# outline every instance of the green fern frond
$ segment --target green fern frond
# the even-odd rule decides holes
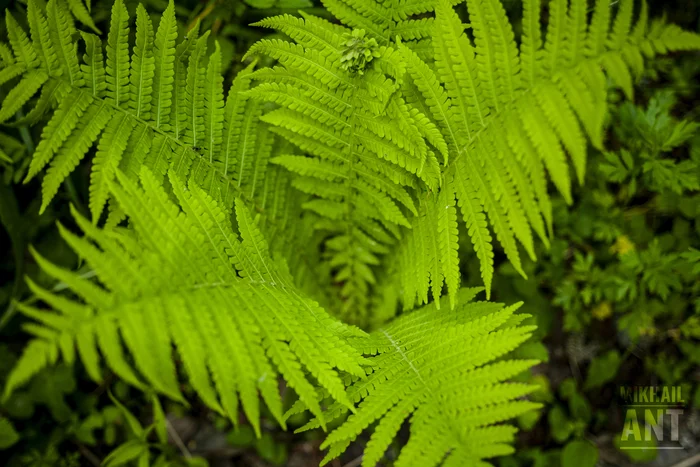
[[[107,204],[109,208],[108,224],[115,225],[123,218],[123,212],[108,195],[107,183],[114,179],[115,168],[137,181],[141,165],[151,168],[156,175],[164,178],[168,168],[174,167],[182,178],[192,177],[212,196],[230,206],[235,196],[243,196],[250,202],[254,193],[247,185],[248,175],[254,172],[259,182],[266,169],[273,140],[269,137],[257,144],[260,110],[255,110],[259,104],[241,96],[251,81],[243,76],[235,82],[225,100],[219,45],[211,55],[207,51],[207,32],[200,37],[196,26],[175,46],[178,35],[173,2],[165,9],[155,33],[150,17],[143,6],[136,7],[134,50],[129,47],[130,16],[122,0],[116,0],[112,8],[110,26],[106,44],[88,32],[76,33],[71,15],[79,1],[52,0],[43,8],[38,0],[29,0],[28,5],[29,36],[8,12],[6,16],[13,64],[3,60],[0,76],[6,76],[6,81],[21,77],[9,92],[0,109],[0,122],[7,122],[27,105],[35,104],[24,119],[34,124],[45,114],[50,116],[32,158],[27,181],[35,177],[48,165],[42,188],[43,194],[42,211],[46,208],[62,184],[93,146],[97,146],[97,154],[92,167],[89,205],[93,221],[99,221]],[[78,57],[79,46],[76,37],[84,43],[85,56]],[[50,109],[55,101],[57,110]],[[34,101],[37,90],[41,95]]]
[[[75,301],[47,291],[29,280],[33,292],[56,311],[52,312],[21,304],[21,310],[41,325],[30,327],[35,336],[5,386],[5,398],[41,368],[56,361],[59,354],[69,363],[75,359],[75,348],[93,380],[101,380],[98,351],[118,377],[138,387],[150,386],[173,399],[183,400],[170,346],[174,346],[183,364],[183,370],[198,396],[210,407],[238,422],[239,402],[259,435],[259,394],[282,425],[282,404],[277,387],[277,375],[283,376],[313,413],[324,419],[307,372],[343,406],[355,410],[346,395],[338,370],[363,378],[365,361],[346,338],[358,334],[331,318],[319,305],[295,288],[285,266],[271,258],[267,244],[250,212],[239,198],[235,204],[238,235],[229,223],[230,214],[193,182],[186,185],[171,171],[169,179],[178,203],[172,202],[151,171],[143,168],[138,186],[117,170],[118,182],[107,182],[135,230],[100,230],[74,211],[75,220],[86,235],[80,238],[60,225],[61,235],[95,272],[100,285],[53,265],[34,252],[35,258],[48,275],[64,282],[82,301]],[[124,356],[128,353],[135,364],[131,365]]]
[[[472,40],[449,0],[434,2],[393,1],[387,3],[332,0],[327,6],[345,25],[364,27],[387,52],[379,59],[391,64],[396,55],[400,64],[388,78],[399,86],[387,89],[391,96],[374,107],[371,121],[355,111],[353,121],[392,142],[376,141],[360,130],[344,134],[343,115],[334,115],[324,99],[309,91],[300,91],[307,101],[302,103],[289,92],[272,101],[304,115],[303,124],[287,124],[286,129],[319,141],[319,145],[307,140],[299,148],[319,158],[351,146],[354,140],[370,152],[419,176],[411,185],[430,190],[449,190],[445,195],[421,197],[411,193],[423,207],[405,217],[413,227],[398,245],[402,264],[414,273],[396,272],[406,310],[429,300],[425,289],[433,288],[433,297],[440,297],[444,278],[441,263],[450,266],[448,292],[454,298],[460,279],[452,262],[453,248],[443,248],[435,254],[421,232],[425,227],[437,239],[445,229],[429,219],[440,219],[444,208],[436,199],[450,199],[454,192],[480,265],[488,297],[493,273],[492,234],[498,239],[512,265],[524,276],[519,249],[520,245],[533,260],[535,235],[548,246],[552,223],[551,204],[547,188],[547,175],[567,202],[572,202],[570,166],[580,182],[585,174],[587,140],[601,149],[607,101],[608,79],[631,98],[633,78],[643,69],[643,58],[670,51],[700,49],[700,36],[660,22],[649,25],[644,3],[633,27],[633,1],[624,1],[614,12],[609,2],[597,1],[589,20],[585,0],[552,0],[546,32],[541,24],[540,1],[528,0],[523,3],[523,32],[519,45],[500,0],[466,0]],[[344,93],[349,81],[338,69],[339,55],[309,37],[322,35],[318,27],[295,20],[293,38],[303,38],[303,45],[294,46],[301,66],[273,53],[284,65],[329,86],[345,110],[363,108]],[[398,30],[422,19],[430,37],[410,32],[393,46]],[[289,80],[278,73],[267,73],[260,95]],[[357,90],[374,82],[376,74],[355,78]],[[430,123],[434,131],[412,131],[418,121]],[[411,157],[394,158],[392,147],[404,148]],[[433,169],[437,180],[452,180],[451,188],[430,181]],[[436,153],[442,156],[443,165],[428,165]],[[405,103],[410,110],[399,115],[397,103]],[[284,31],[283,18],[269,22]],[[427,39],[432,50],[416,52]],[[390,128],[377,121],[391,116]],[[434,11],[434,18],[416,17]],[[367,160],[363,164],[372,169],[376,164]],[[311,70],[320,65],[324,72]]]
[[[259,25],[274,28],[289,35],[295,42],[264,38],[250,49],[249,55],[265,54],[277,60],[281,66],[255,71],[252,76],[259,84],[245,95],[251,98],[276,104],[278,108],[261,117],[272,129],[312,157],[286,155],[272,160],[299,175],[294,185],[300,190],[316,197],[303,206],[319,215],[336,221],[329,230],[327,224],[319,224],[326,238],[327,258],[334,275],[333,280],[340,284],[341,315],[352,322],[361,323],[367,320],[370,287],[376,280],[373,267],[381,262],[377,254],[386,248],[371,246],[375,242],[385,243],[366,227],[372,221],[384,231],[382,237],[398,235],[398,227],[409,227],[409,216],[417,214],[414,189],[419,182],[436,190],[440,183],[440,171],[437,158],[425,141],[435,145],[439,154],[446,155],[447,145],[436,126],[419,110],[404,100],[396,93],[404,66],[394,50],[364,39],[363,33],[349,31],[308,15],[299,19],[286,15],[263,20]],[[455,277],[455,268],[450,265],[451,278]]]
[[[464,465],[487,465],[482,459],[512,452],[510,444],[516,431],[514,427],[498,424],[540,406],[521,398],[534,390],[534,385],[504,382],[538,362],[531,360],[513,360],[501,358],[530,336],[533,327],[519,325],[523,315],[512,318],[520,304],[504,308],[498,304],[482,302],[469,303],[480,289],[462,289],[459,294],[459,306],[440,310],[433,304],[400,317],[366,337],[353,339],[353,344],[373,361],[365,379],[355,379],[348,389],[348,395],[357,405],[357,410],[328,435],[322,446],[330,449],[322,465],[339,455],[363,431],[377,422],[362,457],[362,466],[374,466],[379,462],[405,420],[411,418],[409,440],[400,453],[395,465],[405,466]],[[337,419],[348,412],[340,403],[331,403],[325,413],[327,420]],[[313,420],[299,430],[317,428],[321,421]],[[286,416],[301,409],[298,403]]]

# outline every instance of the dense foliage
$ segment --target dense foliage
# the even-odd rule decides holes
[[[571,0],[504,2],[497,0],[366,0],[203,2],[28,0],[8,7],[0,51],[0,220],[4,226],[0,326],[0,449],[8,465],[223,465],[235,458],[247,464],[456,465],[542,465],[585,466],[666,460],[651,441],[625,452],[617,448],[625,413],[615,400],[618,386],[680,385],[689,400],[681,445],[698,450],[700,394],[700,139],[695,106],[700,20],[693,8],[664,20],[654,3]]]

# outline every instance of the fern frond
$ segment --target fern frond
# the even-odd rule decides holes
[[[571,202],[571,184],[567,154],[579,182],[585,176],[586,135],[597,148],[602,147],[606,107],[607,77],[630,98],[634,73],[642,68],[642,55],[651,56],[671,50],[698,48],[700,37],[672,26],[657,27],[653,34],[645,25],[647,21],[645,6],[632,32],[632,7],[630,1],[621,5],[613,21],[610,4],[598,1],[589,26],[585,1],[552,1],[549,6],[549,19],[546,35],[540,25],[540,1],[524,1],[522,42],[518,48],[501,4],[496,0],[469,0],[467,4],[474,40],[473,45],[465,34],[463,25],[447,1],[435,5],[434,64],[422,60],[407,46],[401,46],[411,80],[402,87],[406,100],[433,120],[448,144],[449,156],[442,173],[456,181],[458,202],[462,196],[474,196],[475,203],[461,202],[471,239],[481,263],[482,279],[489,286],[493,269],[491,247],[485,247],[484,240],[491,241],[486,225],[473,219],[483,211],[513,266],[522,273],[516,240],[534,257],[532,230],[548,245],[547,232],[551,230],[551,206],[544,179],[545,170],[567,202]],[[402,275],[402,288],[409,291],[424,290],[427,274]],[[412,252],[406,257],[431,256],[430,250]],[[410,248],[422,248],[414,240]],[[411,309],[413,302],[403,304]],[[421,281],[410,285],[406,281]]]
[[[393,49],[378,46],[338,26],[332,26],[320,19],[305,14],[303,19],[284,16],[265,20],[259,25],[278,29],[293,38],[295,43],[265,38],[252,47],[248,54],[267,54],[281,64],[273,68],[257,70],[251,77],[260,83],[245,95],[250,98],[276,104],[278,108],[263,115],[262,120],[272,125],[275,132],[282,135],[313,157],[283,156],[273,160],[301,176],[295,182],[296,188],[317,198],[304,203],[305,209],[338,222],[330,231],[321,223],[328,247],[328,263],[334,271],[334,282],[340,283],[341,315],[354,323],[361,323],[368,318],[369,290],[376,280],[373,267],[380,263],[377,255],[384,247],[375,248],[366,241],[368,233],[364,226],[371,220],[378,221],[386,233],[410,226],[407,215],[417,213],[412,189],[418,180],[435,189],[439,186],[440,178],[436,159],[425,140],[436,144],[445,155],[447,146],[438,129],[426,116],[395,94],[398,87],[397,78],[403,67]],[[350,68],[343,66],[343,54],[349,53],[356,46],[361,54],[370,53],[373,61],[363,70],[362,79]]]
[[[353,344],[369,356],[373,363],[366,379],[357,380],[347,388],[349,395],[357,404],[357,411],[329,434],[322,446],[330,449],[323,464],[336,457],[364,430],[378,421],[363,454],[362,466],[372,466],[378,463],[405,420],[411,418],[411,436],[396,460],[397,465],[433,466],[445,461],[446,456],[458,465],[475,465],[485,458],[512,452],[509,446],[516,429],[506,425],[494,425],[538,407],[536,403],[518,399],[535,390],[533,386],[505,381],[536,363],[531,360],[510,360],[501,358],[530,336],[531,327],[514,325],[509,319],[520,304],[504,308],[497,304],[480,302],[469,303],[479,289],[463,289],[458,295],[460,305],[452,310],[439,309],[433,304],[403,316],[365,338],[353,339]],[[348,411],[339,404],[334,402],[328,407],[326,420],[336,419]],[[305,430],[319,426],[319,421],[313,421],[300,429]]]
[[[355,165],[353,158],[360,157],[364,166],[380,172],[379,158],[417,177],[392,181],[408,186],[423,186],[428,190],[441,190],[440,180],[451,179],[481,265],[482,279],[490,288],[493,266],[490,226],[514,266],[523,275],[518,242],[534,260],[533,230],[546,245],[551,231],[551,206],[546,184],[546,173],[567,202],[571,202],[571,165],[579,182],[585,175],[586,135],[595,147],[602,148],[608,77],[630,97],[633,77],[630,70],[639,70],[643,55],[698,47],[698,36],[668,26],[648,28],[645,8],[632,31],[632,4],[626,1],[613,16],[609,3],[597,2],[589,24],[585,0],[550,2],[547,31],[540,24],[540,1],[531,0],[524,3],[522,40],[519,47],[500,0],[467,0],[467,8],[474,39],[472,43],[450,1],[429,3],[418,1],[363,2],[332,0],[325,5],[346,25],[365,28],[378,44],[378,63],[388,63],[358,77],[349,76],[339,65],[343,63],[338,44],[341,28],[289,17],[277,17],[259,23],[289,34],[296,43],[264,39],[250,53],[267,53],[283,66],[256,72],[262,83],[249,95],[283,106],[262,118],[279,129],[274,130],[312,156]],[[418,263],[428,270],[399,274],[405,309],[413,308],[414,299],[427,300],[426,287],[436,287],[432,294],[439,297],[442,280],[440,262],[450,264],[450,248],[437,253],[438,266],[432,261]],[[434,258],[421,233],[405,233],[400,255],[405,266],[414,257]],[[416,231],[426,218],[438,218],[433,197],[415,199],[429,207],[412,211],[426,214],[406,219]],[[432,52],[424,59],[413,49],[422,41],[428,41]],[[338,204],[311,203],[319,214],[330,213]],[[388,46],[399,31],[406,31],[396,48]],[[458,288],[459,278],[451,264],[452,290]],[[425,37],[420,25],[431,24],[431,37]],[[338,203],[338,190],[324,191]],[[368,102],[378,89],[385,98]],[[434,11],[435,19],[414,17]],[[403,225],[401,218],[391,214],[392,223]],[[437,153],[442,157],[443,167],[435,163]],[[350,185],[354,177],[350,173],[343,182]],[[314,195],[310,184],[304,181],[306,191]],[[303,176],[314,176],[310,165]],[[381,78],[377,71],[387,71],[388,75]]]
[[[184,179],[193,178],[212,196],[230,206],[237,195],[254,203],[255,190],[251,190],[246,177],[253,174],[259,182],[266,171],[274,139],[267,136],[264,143],[256,144],[261,111],[258,103],[247,104],[240,94],[248,89],[250,69],[236,82],[225,101],[218,44],[212,54],[207,53],[207,33],[199,37],[197,26],[176,46],[177,26],[172,2],[167,6],[155,33],[149,15],[142,6],[137,7],[134,49],[129,51],[129,15],[123,1],[116,0],[112,8],[110,27],[104,54],[101,40],[89,33],[76,34],[69,9],[64,1],[52,0],[43,9],[38,0],[29,0],[28,5],[29,37],[8,12],[6,19],[14,63],[3,62],[0,75],[6,74],[8,80],[19,75],[21,79],[10,90],[0,110],[0,121],[11,121],[12,116],[32,102],[32,97],[40,90],[36,105],[19,124],[35,123],[46,113],[49,117],[31,161],[27,182],[49,165],[42,187],[42,211],[46,208],[65,179],[96,144],[97,156],[91,168],[90,209],[94,222],[98,222],[106,204],[109,208],[108,225],[116,225],[123,217],[122,211],[108,195],[106,181],[112,180],[117,168],[136,181],[142,165],[152,168],[154,174],[163,177],[172,165]],[[84,42],[84,57],[78,55],[78,37]]]
[[[147,385],[172,398],[182,400],[170,345],[175,345],[190,383],[206,404],[237,422],[238,401],[259,435],[259,392],[276,418],[283,423],[276,378],[279,372],[318,417],[323,418],[313,385],[302,369],[307,370],[342,406],[355,410],[346,396],[338,370],[360,377],[364,376],[364,360],[344,337],[349,332],[314,302],[296,289],[284,267],[270,257],[267,243],[246,206],[238,199],[235,210],[239,235],[233,232],[227,211],[193,182],[184,185],[171,170],[169,179],[178,204],[172,202],[151,171],[142,168],[139,187],[122,173],[115,172],[119,183],[106,181],[135,230],[100,230],[74,211],[75,218],[86,237],[79,237],[61,226],[61,235],[96,273],[100,286],[56,266],[34,253],[37,261],[48,274],[66,283],[82,301],[73,301],[30,283],[37,296],[57,311],[51,312],[22,304],[21,309],[41,326],[33,328],[36,336],[7,382],[5,397],[60,354],[68,361],[73,360],[75,347],[93,379],[100,380],[98,349],[104,355],[108,365],[122,379],[138,386]],[[134,366],[125,360],[125,350],[133,358]]]

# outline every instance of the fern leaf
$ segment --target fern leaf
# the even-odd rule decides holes
[[[565,39],[566,37],[568,23],[567,12],[567,0],[555,0],[549,3],[549,18],[544,49],[542,69],[542,74],[554,73],[560,66],[566,54],[567,43]]]
[[[459,152],[458,141],[458,129],[452,121],[453,110],[451,106],[451,100],[440,84],[435,74],[415,53],[406,47],[402,47],[401,50],[409,64],[408,70],[412,77],[415,84],[422,95],[431,113],[431,117],[436,121],[441,129],[446,134],[446,139],[451,145],[451,150],[455,152]]]
[[[540,19],[541,7],[540,0],[524,0],[523,5],[522,34],[520,52],[521,67],[523,76],[523,86],[529,87],[533,86],[538,75],[539,66],[538,61],[538,56],[541,45],[541,40]]]
[[[31,5],[33,26],[32,43],[11,17],[7,18],[14,53],[5,48],[13,60],[4,60],[0,70],[0,80],[20,76],[19,84],[9,91],[13,108],[7,100],[3,111],[8,118],[26,105],[37,90],[41,92],[34,108],[13,125],[36,124],[45,113],[49,113],[49,122],[44,128],[31,162],[27,180],[33,178],[50,162],[50,169],[42,188],[45,209],[64,179],[90,150],[97,137],[112,117],[124,116],[128,121],[120,138],[127,145],[109,167],[118,166],[133,179],[137,179],[140,167],[145,165],[164,178],[171,164],[175,165],[179,176],[194,179],[218,199],[223,199],[230,206],[236,196],[257,197],[256,188],[266,171],[276,137],[259,129],[260,105],[251,103],[251,113],[240,108],[240,116],[246,120],[244,132],[231,134],[234,138],[243,140],[244,154],[222,153],[223,139],[221,135],[224,102],[221,69],[215,57],[206,56],[206,34],[198,40],[198,26],[194,27],[176,48],[172,49],[177,32],[173,6],[165,12],[154,40],[150,19],[143,7],[137,8],[134,53],[129,55],[128,38],[129,15],[121,1],[114,3],[105,64],[99,39],[87,33],[81,33],[85,46],[85,55],[80,60],[72,22],[64,3],[59,0],[48,2],[48,15],[32,0]],[[109,202],[108,224],[113,226],[125,217],[113,198]],[[105,203],[105,187],[92,189],[97,199],[90,200],[93,214],[100,212]],[[234,164],[241,159],[237,180],[227,169],[226,163]],[[92,179],[99,180],[105,164],[93,164]],[[31,52],[35,49],[47,52],[44,62]],[[239,150],[238,140],[235,145],[227,145],[226,150]],[[98,116],[97,122],[82,121],[82,118]],[[266,136],[256,143],[257,133]],[[23,57],[28,60],[29,70],[22,62]],[[254,178],[250,184],[247,179],[251,174]]]
[[[515,149],[503,139],[494,138],[493,142],[501,159],[500,165],[507,174],[517,192],[528,222],[545,245],[549,248],[549,243],[543,218],[549,222],[551,215],[551,207],[549,207],[546,188],[546,182],[542,174],[541,165],[536,162],[537,156],[533,156],[531,152],[523,151],[517,145],[527,143],[519,139]],[[516,157],[521,164],[509,164],[503,155],[508,154],[513,151],[516,153]],[[508,128],[512,128],[512,124],[505,123],[502,130],[508,132]],[[513,130],[517,134],[517,130]]]
[[[85,111],[81,115],[80,123],[72,130],[70,136],[52,160],[42,185],[42,212],[46,209],[48,203],[58,191],[60,185],[77,165],[87,151],[110,121],[110,115],[106,105],[102,103],[87,103]],[[82,105],[82,101],[90,101],[82,94],[77,98],[81,100],[78,104]],[[99,212],[96,217],[99,217]]]
[[[476,185],[476,193],[493,228],[497,238],[505,250],[506,254],[516,270],[524,276],[516,243],[506,215],[501,205],[489,188],[487,181],[481,174],[483,171],[483,163],[489,156],[485,154],[478,156],[477,161],[473,161],[468,157],[466,166],[457,165],[457,169],[456,176],[467,178],[467,172]]]
[[[377,46],[375,66],[365,68],[362,72],[365,79],[359,82],[352,68],[344,68],[340,53],[347,44],[374,47],[372,39],[347,39],[350,34],[339,27],[333,27],[319,19],[306,15],[303,20],[280,17],[265,21],[260,25],[277,28],[288,33],[297,43],[265,39],[253,46],[248,54],[266,54],[279,61],[280,66],[256,71],[252,76],[262,82],[244,95],[248,98],[273,102],[282,107],[263,115],[262,120],[272,126],[275,133],[285,135],[294,144],[311,155],[313,159],[289,158],[273,159],[299,174],[292,184],[301,191],[317,197],[304,203],[302,207],[338,224],[326,241],[329,246],[328,264],[332,269],[333,281],[340,284],[341,314],[353,322],[368,318],[368,292],[377,279],[373,269],[378,263],[377,252],[387,250],[382,246],[368,248],[362,226],[371,221],[379,221],[383,229],[397,231],[398,226],[410,226],[403,207],[416,214],[415,203],[406,187],[415,185],[417,179],[436,189],[440,180],[438,163],[427,142],[433,141],[447,158],[447,145],[434,124],[406,101],[393,95],[398,86],[393,79],[404,69],[395,50]],[[428,123],[424,133],[418,126],[419,121]]]
[[[136,41],[131,63],[130,78],[130,95],[133,96],[130,102],[131,110],[137,118],[141,118],[146,120],[150,119],[151,103],[151,97],[153,89],[153,83],[155,68],[155,59],[153,55],[153,30],[150,18],[144,7],[139,4],[136,13]]]
[[[519,63],[512,30],[507,20],[502,6],[498,0],[475,0],[468,3],[469,15],[474,34],[477,53],[477,68],[481,77],[487,105],[497,111],[505,104],[511,101],[518,86],[518,72]]]
[[[633,82],[632,77],[626,63],[623,61],[622,57],[615,55],[608,55],[604,58],[602,63],[613,83],[622,89],[628,99],[633,99]]]
[[[206,69],[204,65],[204,59],[206,52],[208,33],[206,33],[198,39],[194,48],[189,57],[184,105],[185,115],[186,118],[184,140],[189,144],[196,147],[204,144],[205,136],[204,122],[205,106],[204,90],[206,77]]]
[[[128,105],[130,97],[129,80],[129,73],[130,63],[128,45],[129,17],[128,12],[122,0],[115,0],[112,11],[108,41],[106,49],[106,82],[107,84],[106,93],[108,97],[116,106],[125,107]]]
[[[336,130],[341,131],[349,126],[343,114],[335,110],[335,108],[327,109],[322,96],[309,89],[310,93],[303,89],[298,89],[291,84],[283,83],[262,83],[247,94],[247,96],[258,99],[277,103],[279,105],[298,112],[322,124],[326,124],[332,126]]]
[[[419,19],[409,19],[398,23],[392,30],[392,34],[406,40],[419,40],[427,38],[431,36],[434,25],[434,18],[421,18]]]
[[[56,54],[58,58],[58,63],[72,85],[79,86],[83,86],[82,75],[78,61],[76,44],[71,37],[77,32],[74,26],[73,19],[65,8],[64,4],[56,0],[50,0],[47,5],[47,14],[49,31],[52,43],[56,44]]]
[[[175,41],[177,37],[177,27],[174,10],[174,4],[171,0],[162,15],[155,38],[154,49],[154,69],[153,86],[154,90],[153,103],[153,111],[155,119],[155,127],[166,129],[169,122],[174,78],[175,48]]]
[[[28,381],[36,374],[51,363],[51,351],[56,352],[55,348],[52,344],[41,339],[35,339],[26,346],[20,358],[20,362],[8,378],[4,388],[3,400],[6,400],[16,388],[20,387]]]
[[[92,100],[88,95],[81,92],[74,92],[69,99],[63,99],[58,109],[49,122],[44,128],[42,132],[42,138],[37,147],[33,156],[28,172],[25,183],[36,175],[51,159],[71,133],[76,126],[78,121]]]
[[[221,149],[223,129],[224,112],[223,78],[221,75],[221,54],[219,45],[216,42],[216,49],[213,55],[210,56],[206,74],[205,97],[205,107],[204,122],[206,146],[210,162],[213,162],[214,154],[218,154]]]
[[[24,31],[16,21],[10,12],[6,12],[6,24],[9,41],[17,61],[27,69],[38,66],[39,60],[32,44]]]
[[[572,3],[569,8],[568,20],[567,24],[565,41],[568,45],[563,52],[565,55],[563,62],[564,66],[571,66],[581,62],[585,54],[585,44],[588,25],[588,2],[577,1]]]
[[[558,135],[571,158],[579,181],[582,184],[585,174],[586,143],[579,124],[574,114],[565,98],[555,85],[537,87],[535,98],[547,117],[547,119]]]
[[[89,8],[89,1],[88,4],[88,8],[84,5],[82,0],[68,0],[68,6],[73,15],[82,23],[91,28],[95,33],[100,34],[101,32],[96,26],[93,21],[88,10]]]
[[[23,66],[13,63],[8,66],[4,67],[0,72],[0,86],[15,78],[21,75],[25,71]]]
[[[133,130],[133,122],[125,116],[115,116],[107,125],[103,133],[97,148],[97,153],[94,160],[90,186],[90,209],[94,223],[98,221],[108,198],[110,181],[114,180],[116,172],[125,150],[130,135]]]
[[[341,166],[326,161],[300,156],[283,155],[279,156],[272,160],[273,163],[280,164],[288,169],[301,175],[314,176],[324,180],[341,180],[347,178],[347,175]]]
[[[185,105],[186,93],[187,63],[190,55],[194,48],[199,34],[199,23],[197,23],[180,42],[177,46],[175,51],[174,76],[170,118],[170,131],[178,140],[183,138],[187,118],[186,103]]]
[[[41,87],[48,80],[48,75],[42,71],[37,70],[26,74],[16,86],[6,96],[0,109],[0,123],[4,122],[13,116]]]
[[[281,64],[296,67],[301,71],[318,80],[331,88],[335,88],[341,84],[350,84],[348,79],[341,74],[328,60],[319,53],[313,49],[308,51],[299,45],[277,39],[263,39],[252,46],[249,50],[244,58],[254,55],[267,55],[279,61]]]
[[[85,63],[80,66],[86,82],[93,96],[100,98],[103,97],[106,87],[106,81],[104,65],[104,59],[102,49],[102,44],[97,36],[87,33],[81,31],[81,36],[85,44],[85,54],[84,59]]]
[[[480,263],[481,276],[484,282],[487,298],[490,298],[490,293],[494,269],[493,268],[493,252],[492,241],[482,204],[479,199],[475,185],[469,182],[469,178],[463,176],[468,171],[465,167],[458,165],[456,169],[458,176],[454,178],[456,192],[459,203],[468,234],[471,240]]]
[[[342,48],[342,29],[338,30],[330,23],[324,20],[306,14],[303,19],[286,14],[284,15],[267,18],[251,25],[279,30],[305,47],[321,50],[321,54],[330,58],[339,58]],[[308,24],[314,27],[305,27]]]
[[[570,75],[565,78],[558,79],[557,84],[578,116],[594,146],[599,149],[603,147],[602,126],[606,111],[605,106],[601,102],[597,102],[596,96],[591,93],[586,83],[580,76],[574,75]]]
[[[615,49],[620,49],[624,46],[628,36],[629,36],[632,23],[632,17],[634,4],[634,0],[621,0],[613,25],[607,45],[608,48]]]
[[[503,146],[497,146],[488,133],[481,135],[478,141],[480,148],[478,153],[481,164],[485,169],[486,178],[490,181],[490,187],[495,197],[499,202],[503,212],[508,220],[510,228],[515,236],[525,248],[531,259],[535,260],[534,245],[529,224],[527,220],[508,169],[502,162],[499,151]],[[497,123],[492,124],[495,128]]]
[[[234,80],[229,90],[224,111],[224,124],[222,148],[217,160],[224,174],[236,173],[236,166],[240,164],[240,160],[250,153],[252,145],[248,142],[249,134],[244,127],[246,115],[250,117],[250,112],[246,112],[247,97],[243,93],[249,89],[251,80],[252,66],[249,66],[238,74]]]
[[[237,155],[234,160],[233,171],[233,178],[237,186],[242,186],[244,182],[248,177],[254,165],[253,158],[257,141],[257,137],[256,124],[262,113],[262,109],[259,102],[249,102],[247,106],[240,122],[238,149]]]
[[[454,308],[456,295],[459,288],[460,280],[459,262],[457,250],[458,246],[457,216],[455,205],[454,189],[451,178],[448,178],[437,200],[439,210],[438,213],[438,224],[437,228],[439,237],[440,255],[441,265],[450,298],[450,306]]]
[[[436,7],[436,27],[439,32],[435,36],[433,43],[435,51],[435,62],[438,73],[445,85],[451,101],[455,106],[456,115],[454,120],[458,127],[456,131],[454,144],[459,147],[457,152],[471,140],[471,131],[475,131],[484,124],[484,118],[488,110],[481,108],[481,102],[477,99],[478,93],[476,76],[477,72],[473,49],[464,32],[463,25],[450,5],[444,0]]]
[[[63,70],[58,62],[55,47],[46,16],[39,8],[38,2],[33,0],[27,3],[27,15],[33,46],[46,70],[50,70],[55,74],[60,76]],[[10,27],[8,23],[8,32]]]
[[[520,113],[522,123],[545,165],[554,183],[557,187],[568,203],[572,203],[571,194],[571,185],[566,158],[560,144],[545,117],[538,112],[529,112],[525,109],[536,104],[532,98],[529,98],[524,100]]]
[[[588,57],[600,55],[604,49],[608,36],[608,32],[611,14],[609,4],[604,0],[596,0],[593,15],[586,39],[586,47],[585,52]]]
[[[340,0],[324,0],[323,4],[328,11],[332,13],[336,17],[342,19],[343,23],[351,27],[366,30],[375,37],[385,37],[388,24],[380,19],[379,24],[371,18],[366,17],[364,12],[358,10]]]

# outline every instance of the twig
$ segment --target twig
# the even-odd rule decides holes
[[[343,466],[344,467],[356,467],[360,466],[362,462],[363,456],[361,455]]]
[[[89,215],[89,211],[85,207],[82,202],[75,186],[70,175],[68,175],[64,181],[64,186],[66,187],[69,196],[76,208],[81,214],[85,215]]]
[[[193,458],[190,452],[185,445],[177,432],[173,427],[170,422],[166,417],[165,422],[167,430],[177,447],[178,447],[185,458]]]
[[[82,443],[76,442],[80,452],[90,463],[96,467],[101,467],[102,463],[98,457],[93,453],[84,445]]]
[[[212,13],[219,1],[215,0],[209,2],[203,11],[193,19],[187,27],[188,32],[199,22],[200,22]]]

